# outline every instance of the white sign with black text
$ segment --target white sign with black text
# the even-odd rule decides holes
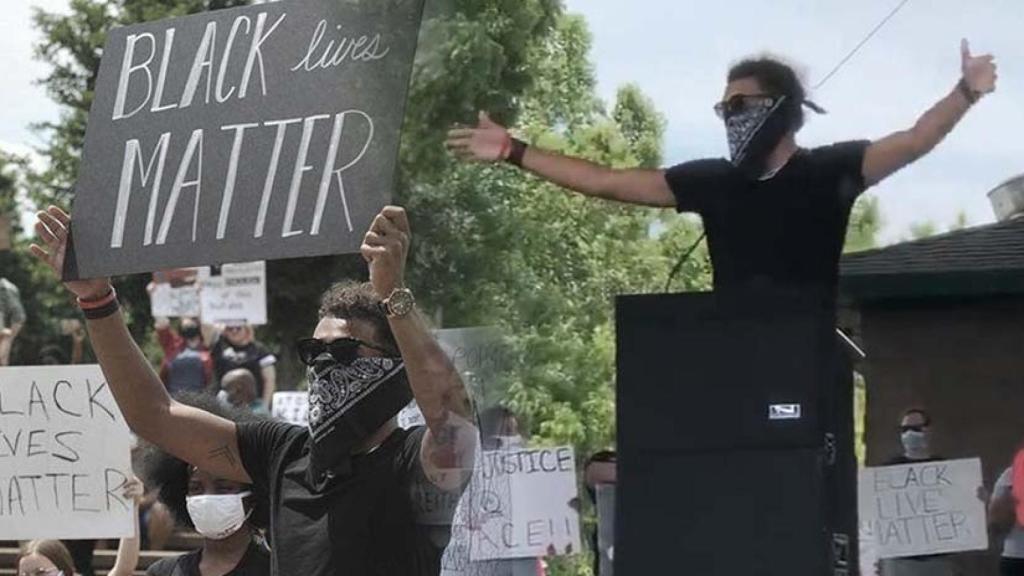
[[[979,496],[982,480],[980,459],[934,461],[903,465],[862,469],[859,479],[859,509],[862,533],[872,539],[877,558],[892,558],[988,549],[986,506]]]
[[[563,447],[489,451],[482,452],[480,465],[473,480],[485,488],[474,490],[471,515],[476,516],[470,548],[472,560],[481,560],[574,554],[580,550],[579,515],[576,507],[578,497],[574,451],[569,445]]]
[[[133,502],[123,497],[124,486],[132,476],[129,431],[99,367],[94,365],[0,368],[0,540],[119,538],[135,534],[136,519]]]
[[[248,263],[226,264],[219,269],[219,275],[207,268],[200,271],[201,293],[201,316],[204,323],[211,324],[242,325],[262,325],[267,323],[267,311],[266,298],[267,286],[265,261]]]

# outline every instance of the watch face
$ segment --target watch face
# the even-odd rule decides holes
[[[392,315],[401,316],[409,313],[414,306],[415,302],[412,292],[406,288],[394,291],[388,300],[388,307]]]

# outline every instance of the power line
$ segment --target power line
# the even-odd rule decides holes
[[[901,10],[910,0],[902,0],[879,24],[875,26],[859,44],[836,65],[818,84],[813,87],[813,90],[817,90],[822,86],[844,66],[863,46]]]

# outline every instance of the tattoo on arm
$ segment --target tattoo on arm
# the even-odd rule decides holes
[[[211,459],[223,458],[233,467],[237,467],[237,460],[234,454],[231,450],[228,445],[223,445],[209,452],[208,457]]]

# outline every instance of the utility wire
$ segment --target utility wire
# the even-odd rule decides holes
[[[875,26],[855,48],[849,53],[816,85],[811,89],[817,90],[836,74],[867,42],[893,18],[910,0],[902,0],[879,24]]]

